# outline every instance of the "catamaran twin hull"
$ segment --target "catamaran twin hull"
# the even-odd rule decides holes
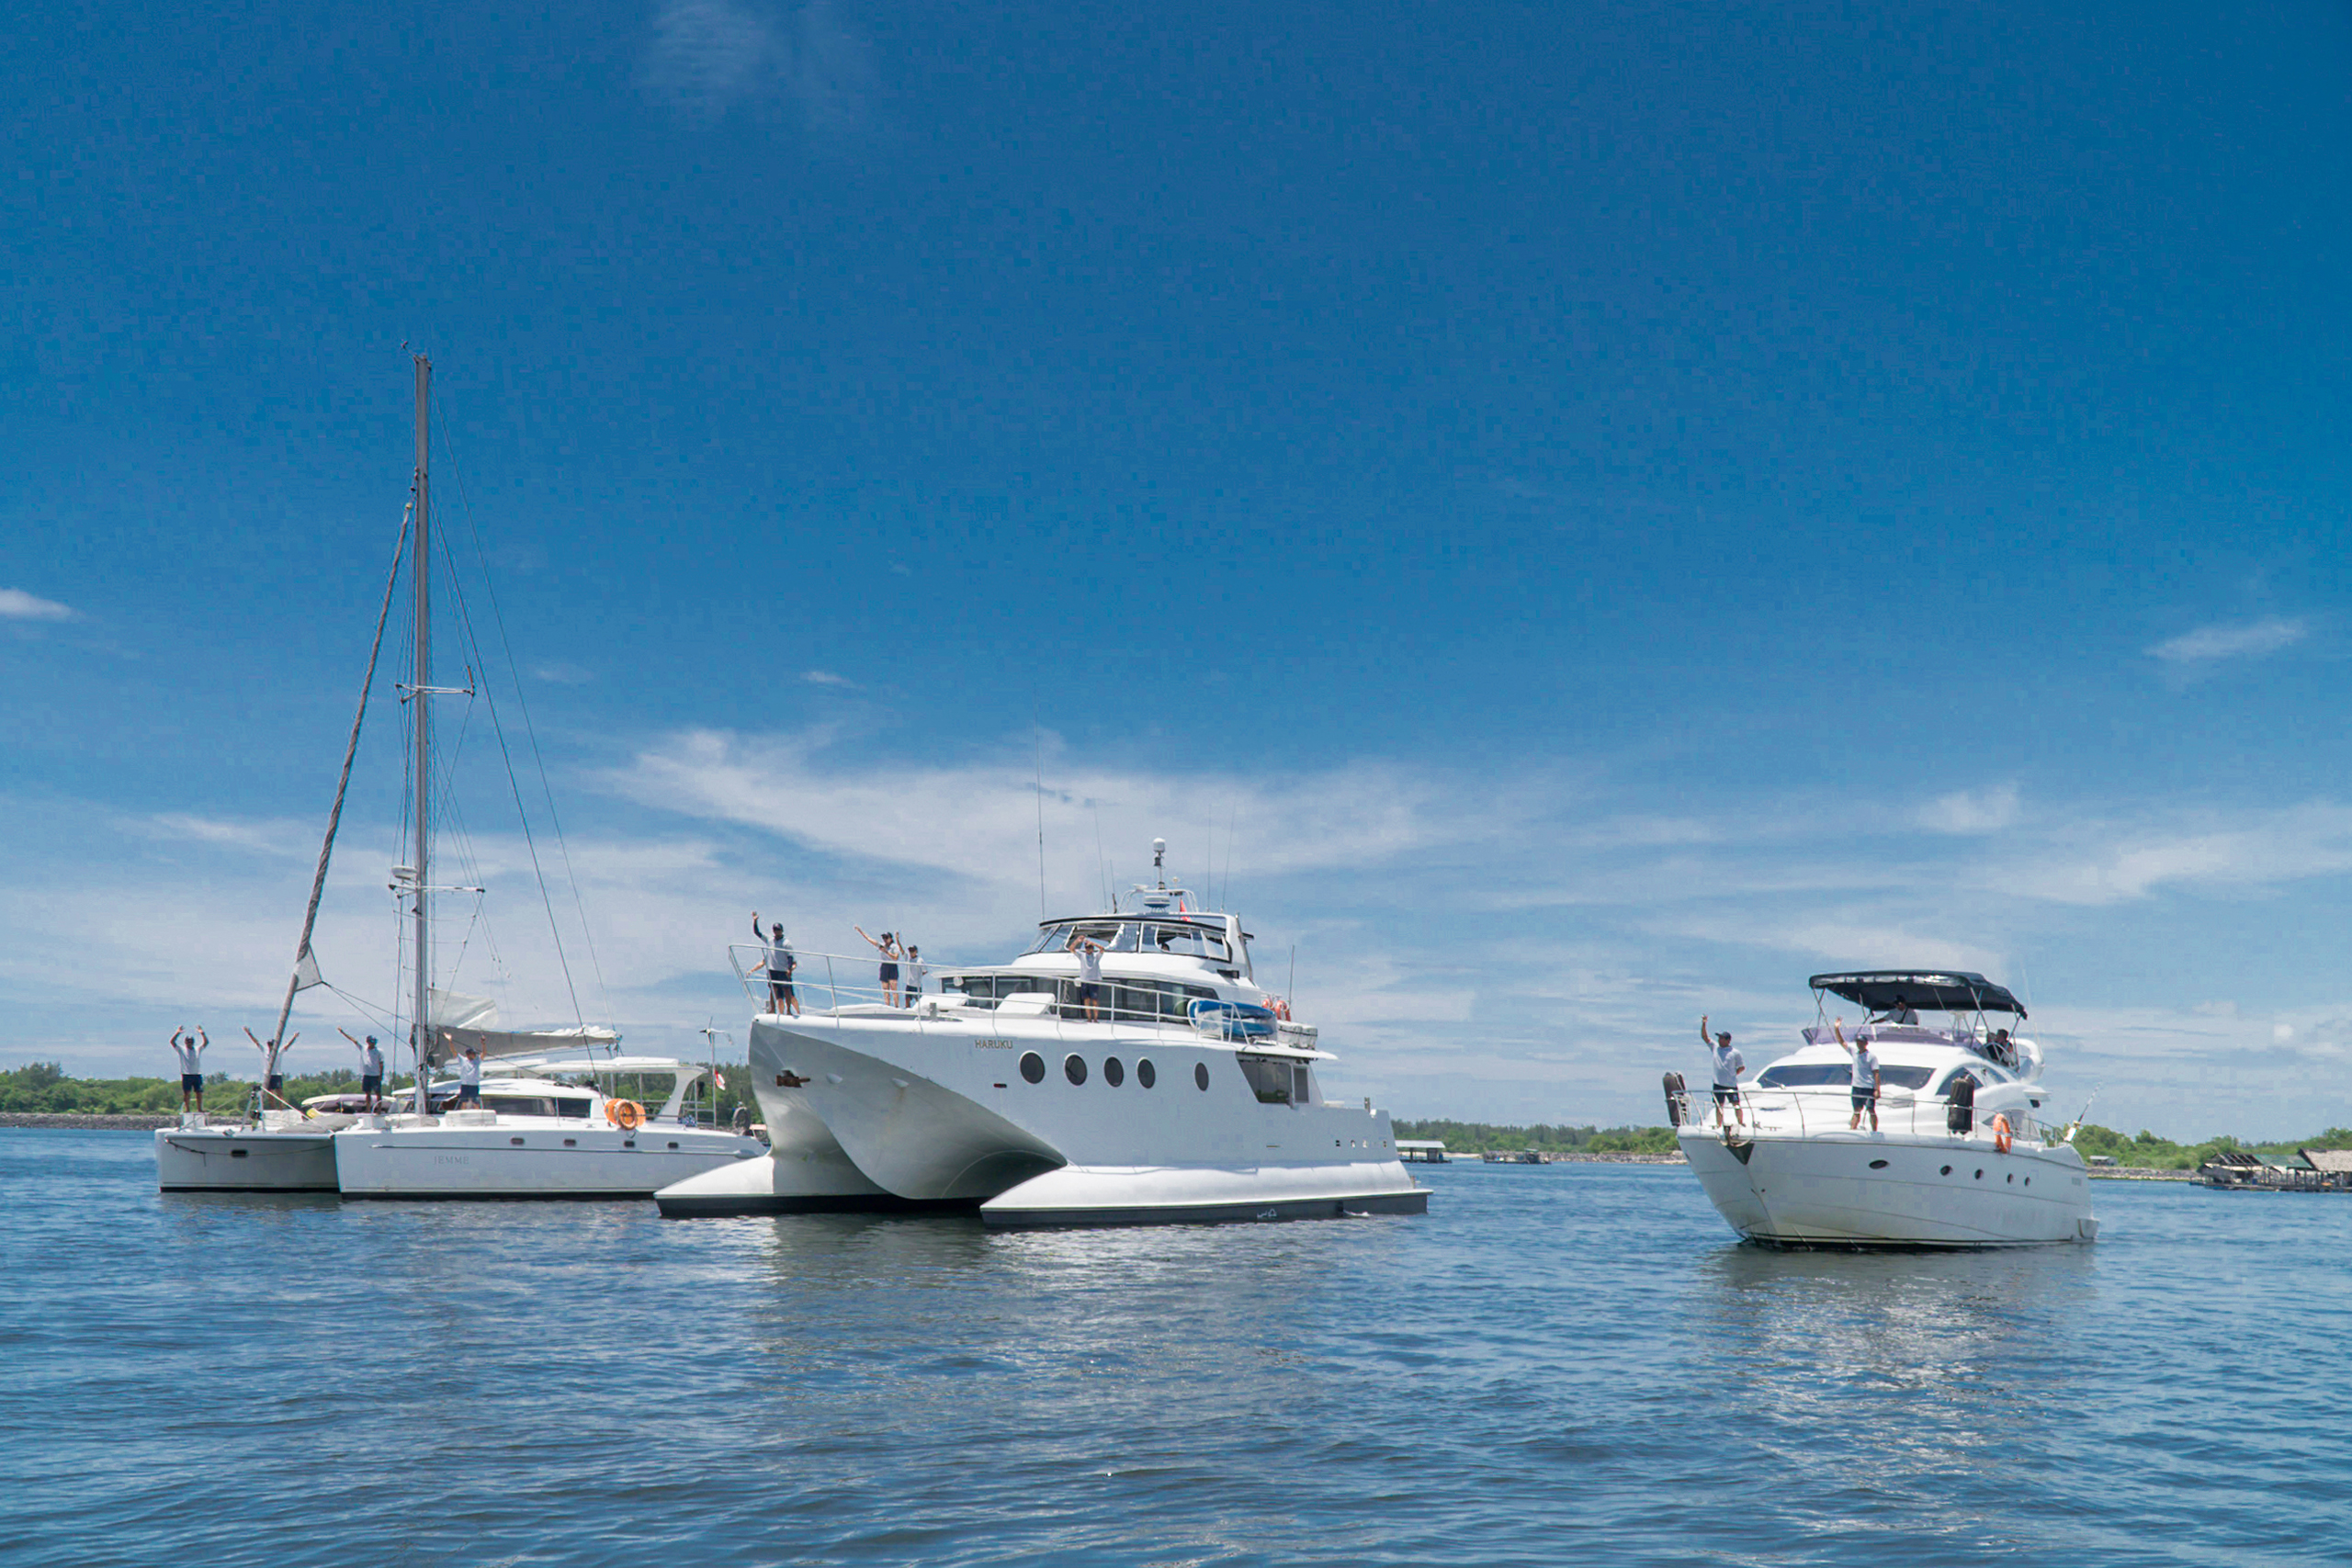
[[[842,1208],[973,1207],[992,1225],[1035,1226],[1237,1222],[1426,1212],[1427,1193],[1403,1170],[1385,1113],[1268,1091],[1269,1073],[1287,1083],[1294,1055],[1302,1084],[1312,1053],[1256,1052],[1254,1077],[1237,1050],[1188,1028],[1098,1023],[941,1008],[934,1015],[877,1008],[752,1023],[749,1059],[774,1154],[658,1193],[662,1213],[675,1216]]]
[[[1974,1248],[2086,1241],[2096,1238],[2082,1160],[2070,1145],[2030,1146],[2020,1142],[2003,1153],[1987,1134],[1945,1137],[1834,1133],[1786,1135],[1735,1129],[1730,1136],[1710,1125],[1685,1125],[1679,1144],[1708,1197],[1734,1229],[1750,1240],[1781,1247]]]
[[[240,1127],[174,1127],[158,1129],[153,1135],[160,1191],[265,1191],[334,1193],[338,1189],[332,1128],[297,1132]]]

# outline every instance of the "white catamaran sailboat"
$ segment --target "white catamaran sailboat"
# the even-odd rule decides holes
[[[431,685],[430,363],[416,355],[416,453],[413,496],[401,544],[413,547],[413,673],[403,691],[410,706],[413,845],[409,864],[393,868],[392,886],[409,922],[410,1031],[416,1076],[406,1111],[391,1114],[269,1105],[249,1128],[168,1128],[156,1134],[159,1182],[166,1190],[235,1188],[343,1192],[346,1197],[643,1197],[670,1182],[765,1152],[756,1139],[685,1122],[685,1104],[705,1076],[704,1067],[665,1057],[616,1057],[617,1034],[588,1026],[531,1031],[501,1030],[488,1002],[447,994],[433,987],[432,901],[434,854],[434,767],[430,698],[471,692]],[[397,554],[363,689],[275,1039],[279,1039],[298,992],[322,981],[311,942],[399,569]],[[620,1072],[664,1074],[675,1081],[669,1103],[650,1117],[642,1106],[594,1087]],[[469,1046],[485,1064],[481,1106],[452,1107],[456,1086],[432,1082]]]
[[[962,1207],[995,1225],[1035,1226],[1254,1221],[1425,1212],[1428,1195],[1402,1168],[1386,1111],[1320,1099],[1318,1034],[1254,981],[1246,933],[1238,917],[1195,909],[1188,892],[1162,882],[1105,915],[1046,920],[1029,950],[1001,967],[944,970],[935,997],[834,986],[801,982],[808,1010],[764,1013],[752,1024],[748,1056],[774,1154],[666,1188],[656,1199],[671,1216],[840,1208]],[[752,965],[777,962],[753,949]]]

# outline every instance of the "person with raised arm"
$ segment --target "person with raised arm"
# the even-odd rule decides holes
[[[1712,1061],[1714,1113],[1717,1125],[1722,1126],[1724,1108],[1728,1105],[1739,1125],[1745,1126],[1744,1109],[1737,1082],[1746,1070],[1744,1058],[1732,1045],[1732,1036],[1727,1031],[1710,1036],[1708,1016],[1703,1014],[1701,1022],[1701,1038],[1710,1050]]]
[[[283,1057],[291,1050],[299,1033],[288,1038],[282,1045],[275,1038],[264,1043],[247,1026],[244,1031],[248,1038],[262,1054],[264,1066],[264,1097],[284,1105],[284,1075],[281,1069]]]
[[[800,1012],[793,976],[797,966],[797,953],[786,938],[785,929],[780,922],[771,922],[768,937],[762,939],[760,917],[755,910],[752,916],[752,928],[756,941],[761,942],[763,971],[767,976],[770,992],[770,1011],[796,1016]]]
[[[477,1109],[481,1108],[481,1090],[482,1069],[482,1059],[478,1046],[468,1044],[458,1063],[459,1085],[453,1109],[469,1105]]]
[[[366,1109],[370,1114],[378,1110],[381,1097],[384,1068],[384,1059],[375,1036],[368,1036],[364,1042],[338,1029],[358,1052],[360,1060],[361,1090],[366,1099]]]
[[[171,1043],[180,1072],[184,1115],[189,1110],[192,1097],[194,1110],[200,1114],[203,1111],[202,1052],[209,1047],[209,1037],[199,1025],[192,1031],[183,1025],[171,1038]]]
[[[1834,1038],[1852,1055],[1850,1130],[1858,1130],[1863,1115],[1867,1110],[1873,1133],[1880,1131],[1877,1105],[1882,1082],[1879,1060],[1871,1051],[1870,1035],[1866,1029],[1859,1030],[1856,1040],[1850,1043],[1843,1037],[1841,1018],[1833,1022]]]
[[[886,1006],[894,1008],[899,1005],[899,961],[905,954],[894,933],[886,931],[878,940],[863,931],[862,928],[854,925],[854,931],[880,953],[879,977]]]
[[[1085,935],[1082,931],[1073,931],[1066,950],[1076,955],[1079,968],[1079,998],[1085,1008],[1087,1021],[1099,1021],[1099,1008],[1102,985],[1102,955],[1104,950],[1103,944]]]

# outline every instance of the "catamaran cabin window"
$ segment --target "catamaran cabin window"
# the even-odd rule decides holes
[[[1849,1087],[1853,1074],[1849,1062],[1834,1063],[1786,1064],[1767,1068],[1755,1081],[1758,1088]],[[1883,1064],[1879,1069],[1882,1087],[1918,1089],[1927,1084],[1934,1070],[1927,1066]]]
[[[1200,926],[1190,924],[1156,924],[1146,928],[1142,952],[1179,955],[1210,957],[1221,962],[1229,961],[1229,949],[1224,938]]]
[[[534,1097],[486,1095],[483,1100],[484,1109],[494,1112],[516,1115],[551,1116],[556,1114],[555,1102],[547,1098]]]
[[[1272,1104],[1305,1103],[1308,1093],[1308,1075],[1304,1066],[1286,1060],[1277,1060],[1238,1054],[1235,1057],[1259,1102]]]

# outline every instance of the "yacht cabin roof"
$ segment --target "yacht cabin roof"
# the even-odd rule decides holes
[[[2027,1010],[2007,988],[1973,972],[1889,970],[1821,974],[1811,976],[1809,984],[1815,991],[1826,991],[1876,1013],[1903,1009],[1959,1012],[2001,1011],[2024,1019]]]

